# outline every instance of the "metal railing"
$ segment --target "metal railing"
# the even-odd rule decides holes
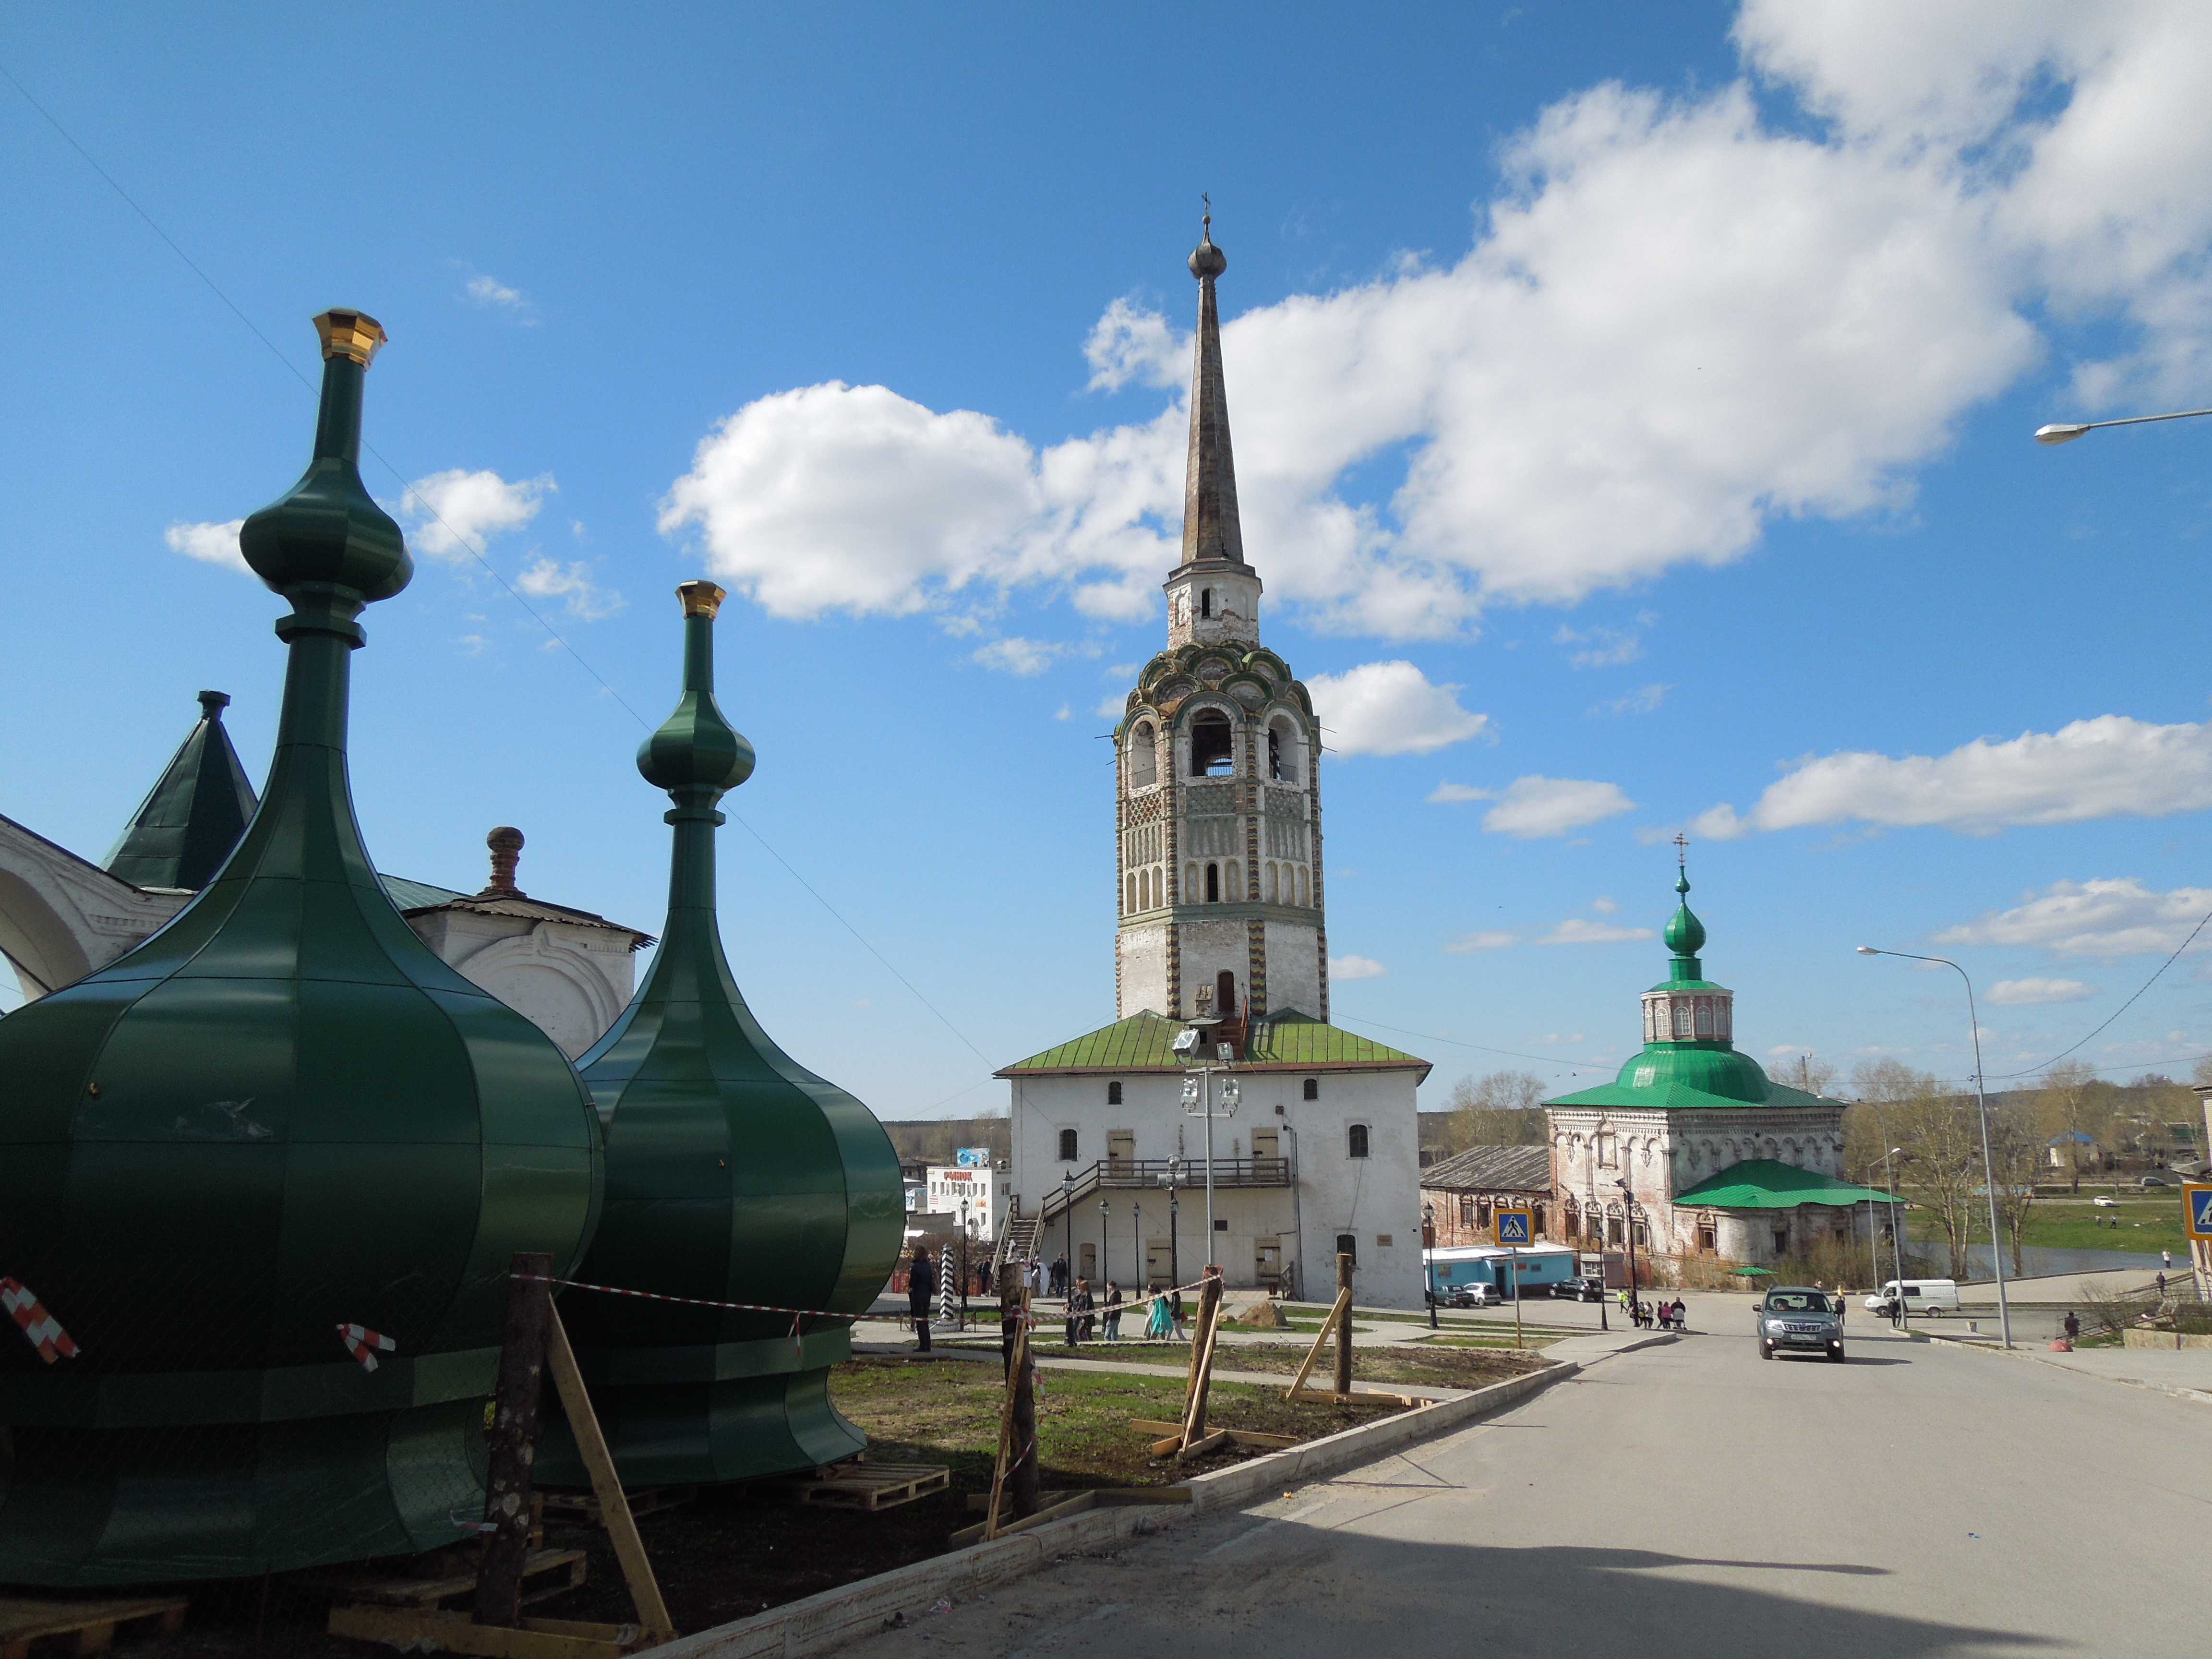
[[[1109,1190],[1174,1189],[1202,1191],[1206,1183],[1206,1166],[1201,1161],[1157,1159],[1107,1159],[1096,1162],[1077,1176],[1074,1184],[1048,1190],[1041,1205],[1037,1222],[1039,1231],[1078,1204]],[[1291,1160],[1285,1157],[1214,1158],[1212,1183],[1215,1188],[1287,1188],[1292,1185]]]

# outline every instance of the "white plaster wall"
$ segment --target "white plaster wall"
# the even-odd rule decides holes
[[[1240,1010],[1243,1008],[1249,991],[1249,952],[1245,921],[1220,921],[1183,922],[1179,930],[1182,964],[1182,989],[1186,1006],[1180,1011],[1186,1018],[1196,1012],[1195,993],[1200,986],[1212,987],[1220,971],[1234,973]]]
[[[1270,921],[1265,924],[1269,1012],[1297,1010],[1317,1018],[1324,1018],[1322,993],[1321,961],[1318,928]]]
[[[1121,960],[1120,992],[1117,1018],[1127,1018],[1144,1010],[1167,1014],[1167,930],[1164,924],[1131,927],[1118,933],[1117,946]]]
[[[1302,1294],[1324,1301],[1333,1295],[1334,1240],[1340,1231],[1358,1237],[1355,1296],[1362,1304],[1413,1309],[1421,1306],[1416,1073],[1316,1069],[1311,1072],[1237,1071],[1243,1097],[1237,1118],[1216,1122],[1215,1156],[1249,1155],[1254,1126],[1278,1127],[1283,1155],[1295,1158],[1297,1194],[1281,1189],[1219,1189],[1215,1216],[1228,1222],[1218,1258],[1231,1287],[1247,1287],[1256,1282],[1255,1237],[1279,1235],[1286,1265],[1297,1263]],[[1012,1085],[1012,1177],[1021,1211],[1035,1215],[1044,1195],[1105,1155],[1109,1129],[1132,1129],[1139,1160],[1181,1155],[1197,1163],[1203,1158],[1203,1121],[1183,1115],[1180,1073],[1123,1073],[1123,1104],[1107,1105],[1109,1075],[1015,1079]],[[1142,1198],[1131,1188],[1108,1191],[1109,1266],[1118,1275],[1134,1267],[1128,1204],[1143,1201],[1148,1236],[1165,1237],[1164,1194]],[[1185,1190],[1181,1213],[1184,1279],[1194,1279],[1194,1243],[1205,1237],[1202,1189]],[[1097,1239],[1095,1198],[1074,1222],[1075,1243]],[[1369,1126],[1369,1158],[1348,1157],[1348,1128],[1355,1121]],[[1073,1165],[1058,1158],[1058,1130],[1078,1130],[1078,1158]],[[1048,1260],[1064,1247],[1063,1228],[1056,1220],[1042,1249]],[[1304,1101],[1302,1082],[1316,1077],[1320,1099]]]
[[[409,919],[410,926],[432,950],[470,980],[541,1027],[572,1060],[580,1056],[610,1027],[629,1001],[634,988],[634,959],[626,933],[565,923],[453,911],[436,911]]]

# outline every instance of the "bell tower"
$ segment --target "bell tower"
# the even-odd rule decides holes
[[[1326,1021],[1328,993],[1318,796],[1320,732],[1306,689],[1260,640],[1261,579],[1245,558],[1238,513],[1215,290],[1227,258],[1210,238],[1210,215],[1188,266],[1200,285],[1181,562],[1167,576],[1169,643],[1143,669],[1117,731],[1117,1018],[1148,1010],[1176,1018],[1206,1010],[1231,1021],[1231,1041],[1263,1016],[1294,1009]]]

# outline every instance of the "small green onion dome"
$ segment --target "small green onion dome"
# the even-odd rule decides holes
[[[708,790],[718,794],[741,786],[752,774],[756,763],[753,748],[724,718],[715,701],[708,666],[702,684],[695,684],[690,672],[677,709],[639,747],[636,766],[647,781],[663,790]],[[717,615],[724,591],[709,581],[681,583],[678,590],[686,617],[702,617],[710,625]]]
[[[1679,957],[1694,957],[1702,950],[1707,937],[1704,926],[1690,909],[1686,902],[1686,895],[1691,887],[1685,872],[1679,876],[1675,889],[1683,896],[1676,912],[1667,926],[1663,936],[1664,942],[1674,954]]]

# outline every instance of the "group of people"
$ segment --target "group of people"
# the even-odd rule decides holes
[[[1629,1311],[1635,1324],[1641,1328],[1680,1331],[1686,1330],[1685,1304],[1679,1298],[1653,1302],[1632,1297],[1625,1289],[1620,1294],[1621,1304]]]
[[[1064,1319],[1066,1346],[1101,1340],[1110,1344],[1120,1341],[1122,1316],[1133,1301],[1114,1280],[1106,1280],[1102,1292],[1094,1292],[1087,1277],[1069,1278],[1067,1259],[1063,1255],[1048,1264],[1034,1258],[1021,1265],[1022,1279],[1033,1298],[1065,1297]],[[907,1268],[909,1313],[919,1352],[931,1350],[931,1308],[939,1287],[938,1267],[926,1248],[917,1248]],[[1180,1287],[1153,1293],[1143,1335],[1147,1340],[1187,1340],[1185,1310]]]

